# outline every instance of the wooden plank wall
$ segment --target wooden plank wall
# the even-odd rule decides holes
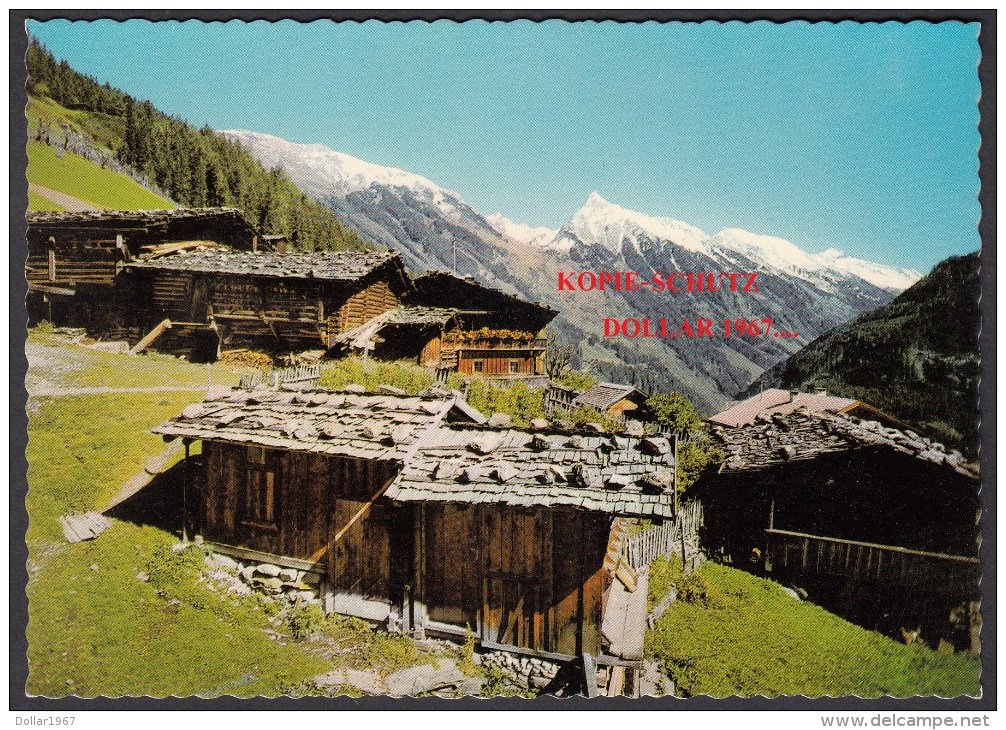
[[[493,506],[460,508],[456,505],[425,505],[421,539],[422,553],[417,565],[416,585],[422,585],[422,595],[431,621],[472,628],[482,640],[528,650],[577,656],[583,651],[595,653],[600,650],[601,595],[603,590],[603,563],[610,521],[603,515],[575,511],[523,510]]]
[[[440,336],[432,337],[423,347],[418,359],[419,364],[424,367],[436,368],[440,366],[440,360],[442,348],[442,340]]]
[[[634,411],[635,411],[640,407],[631,400],[623,398],[608,408],[608,415],[618,418],[632,417]]]
[[[149,279],[150,299],[157,311],[157,316],[175,321],[189,321],[189,313],[193,280],[193,275],[188,272],[156,271]]]
[[[240,512],[245,476],[246,446],[204,442],[206,471],[201,532],[207,540],[305,560],[325,545],[395,472],[394,464],[366,460],[337,458],[297,452],[273,452],[278,475],[277,516],[275,527],[271,528],[242,521]],[[397,603],[402,592],[394,580],[392,552],[403,534],[409,536],[409,529],[400,524],[407,513],[391,506],[375,505],[324,557],[333,587],[363,596],[380,598]]]
[[[462,374],[501,375],[511,374],[510,367],[510,360],[518,360],[518,374],[537,374],[537,357],[525,350],[467,350],[462,351],[458,361],[458,372]],[[473,366],[476,360],[483,361],[483,370],[477,374]]]
[[[119,257],[113,241],[113,248],[60,248],[55,250],[55,279],[50,276],[50,256],[46,250],[31,251],[26,261],[26,277],[29,282],[57,282],[65,284],[81,283],[113,285],[117,269],[116,265]]]
[[[268,280],[229,276],[212,279],[211,300],[214,313],[308,322],[319,322],[321,313],[321,292],[318,284],[296,280]]]

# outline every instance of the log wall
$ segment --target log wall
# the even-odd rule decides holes
[[[524,350],[462,350],[458,359],[458,372],[462,374],[487,375],[532,374],[539,374],[538,364],[539,360],[535,353]],[[516,361],[517,365],[516,371],[510,371],[510,361]],[[482,362],[482,371],[476,370],[475,362]]]
[[[386,280],[376,280],[341,301],[335,296],[330,296],[328,327],[329,342],[337,335],[362,325],[384,312],[394,308],[400,304],[400,300]]]
[[[120,257],[113,240],[111,246],[91,246],[49,247],[37,245],[30,248],[26,264],[26,277],[30,284],[47,282],[71,285],[78,283],[113,285],[117,271],[117,263]]]

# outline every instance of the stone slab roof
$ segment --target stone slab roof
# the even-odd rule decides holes
[[[156,259],[130,263],[128,268],[200,272],[249,276],[322,280],[350,282],[361,279],[386,263],[398,258],[398,253],[387,251],[332,252],[291,253],[262,252],[205,249],[181,252]]]
[[[428,327],[444,327],[457,316],[456,310],[433,307],[410,306],[391,309],[376,316],[359,326],[340,334],[333,339],[332,344],[346,345],[358,349],[374,349],[376,336],[385,328],[393,326]]]
[[[204,219],[230,219],[250,228],[242,213],[236,209],[224,207],[214,208],[183,208],[159,210],[129,211],[115,211],[111,210],[79,212],[30,212],[25,215],[29,225],[55,224],[85,224],[102,223],[136,225],[155,225],[181,220]]]
[[[813,459],[823,454],[873,446],[881,446],[950,469],[969,477],[978,478],[977,466],[968,462],[959,452],[949,450],[943,445],[910,431],[886,427],[876,421],[860,419],[850,415],[797,410],[792,412],[758,416],[752,424],[735,428],[714,425],[711,430],[714,437],[726,449],[727,457],[721,467],[721,473],[766,469],[787,462]]]
[[[379,460],[405,460],[424,432],[446,420],[478,422],[485,420],[456,393],[441,391],[415,396],[386,393],[370,394],[312,389],[257,389],[221,388],[210,391],[203,402],[187,406],[180,415],[154,428],[153,432],[166,436],[217,441],[330,455]]]
[[[665,438],[632,438],[620,436],[566,434],[443,425],[427,433],[385,496],[399,502],[444,502],[466,504],[499,504],[517,507],[565,507],[619,515],[664,518],[673,516],[674,461],[672,444]]]
[[[786,414],[801,408],[811,412],[820,412],[841,413],[860,404],[857,400],[817,393],[792,392],[784,389],[767,389],[759,394],[738,403],[706,420],[711,423],[732,427],[736,427],[753,424],[759,415]]]

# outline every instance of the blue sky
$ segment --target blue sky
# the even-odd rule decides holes
[[[785,237],[814,253],[832,246],[864,258],[926,270],[946,256],[978,249],[978,24],[732,23],[622,25],[613,23],[335,23],[51,22],[29,26],[59,59],[197,125],[256,130],[300,142],[322,143],[364,159],[417,172],[459,193],[481,213],[500,211],[517,221],[559,227],[578,209],[592,190],[625,207],[682,219],[713,233],[728,226]]]

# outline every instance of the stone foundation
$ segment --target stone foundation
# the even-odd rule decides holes
[[[545,659],[500,651],[490,651],[477,654],[482,665],[488,668],[496,668],[509,678],[515,684],[533,690],[540,690],[550,684],[559,671],[561,665]]]
[[[320,589],[321,575],[312,572],[281,567],[271,563],[243,562],[219,553],[211,553],[206,559],[207,564],[213,569],[207,573],[208,577],[225,586],[228,591],[241,595],[246,595],[254,591],[274,597],[282,597],[293,603],[299,600],[302,604],[309,603],[320,603]]]

